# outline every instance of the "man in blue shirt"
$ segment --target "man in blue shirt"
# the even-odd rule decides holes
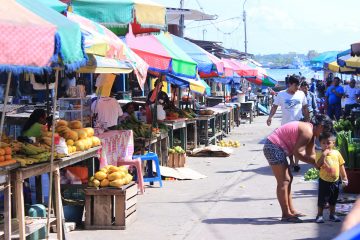
[[[327,115],[333,120],[339,120],[341,116],[341,109],[342,111],[341,104],[341,99],[344,94],[344,90],[342,86],[338,85],[340,84],[340,79],[339,77],[335,77],[332,82],[331,86],[329,86],[327,90],[325,95],[326,97],[327,111]]]

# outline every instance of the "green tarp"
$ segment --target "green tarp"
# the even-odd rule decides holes
[[[58,0],[36,0],[47,6],[58,12],[62,12],[67,10],[67,4],[63,3]]]
[[[166,49],[168,53],[172,58],[172,64],[173,72],[180,73],[182,73],[178,75],[184,75],[182,76],[188,77],[192,76],[194,78],[196,77],[197,67],[197,63],[188,55],[173,42],[167,35],[163,34],[160,34],[155,36],[159,41]]]

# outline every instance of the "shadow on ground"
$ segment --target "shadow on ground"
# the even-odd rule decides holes
[[[234,173],[239,172],[250,173],[254,173],[264,175],[273,175],[271,168],[268,166],[264,166],[262,167],[250,169],[246,169],[228,170],[222,170],[215,172],[218,173]],[[253,163],[252,165],[254,165]]]
[[[202,221],[203,223],[210,224],[243,224],[262,225],[268,225],[287,224],[293,224],[295,223],[281,222],[279,218],[275,217],[268,217],[266,218],[222,218],[206,219]],[[312,220],[304,220],[303,224],[304,223],[310,223],[314,221]]]

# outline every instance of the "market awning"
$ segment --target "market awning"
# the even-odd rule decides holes
[[[209,86],[203,81],[198,77],[196,80],[182,77],[179,77],[171,74],[167,74],[169,75],[166,75],[166,80],[170,83],[175,85],[181,88],[188,88],[192,91],[200,94],[204,94]]]
[[[2,36],[0,39],[1,52],[0,57],[0,71],[12,72],[17,73],[25,72],[42,73],[43,69],[51,66],[50,65],[51,59],[54,53],[56,26],[30,11],[15,1],[3,1],[0,5],[0,31]]]
[[[149,66],[149,70],[156,72],[165,73],[170,73],[174,75],[179,76],[191,78],[195,78],[197,71],[197,64],[183,51],[166,35],[168,34],[161,33],[163,34],[155,35],[140,36],[136,37],[131,34],[126,34],[126,42],[129,47],[142,58],[147,62]]]
[[[161,29],[165,29],[166,25],[165,17],[166,15],[166,8],[163,6],[149,0],[72,0],[73,12],[102,24],[118,33],[126,33],[129,24],[133,24],[133,31],[135,34],[148,31],[152,32],[152,28]]]
[[[231,66],[232,66],[234,70],[239,76],[244,77],[253,77],[257,76],[258,72],[258,70],[254,68],[250,67],[246,64],[237,60],[233,59],[221,59],[226,62]]]
[[[84,43],[85,45],[85,50],[87,54],[92,54],[121,60],[125,60],[124,47],[124,43],[112,32],[103,26],[97,23],[86,18],[70,12],[67,12],[67,18],[72,21],[77,23],[80,27],[85,39]]]
[[[97,55],[112,59],[123,61],[128,61],[127,65],[130,64],[134,70],[141,88],[142,90],[146,81],[148,66],[144,61],[131,50],[127,47],[125,43],[112,32],[108,29],[101,25],[88,19],[73,13],[67,12],[67,18],[79,24],[82,32],[85,38],[84,42],[85,44],[85,50],[87,54],[93,55]],[[120,68],[113,73],[121,73],[124,71]],[[111,69],[107,67],[106,71],[110,71]]]
[[[127,74],[132,72],[133,70],[132,66],[128,62],[115,59],[108,58],[94,55],[88,55],[89,59],[87,65],[79,69],[77,72],[82,73],[102,73]]]
[[[336,61],[337,57],[338,51],[329,51],[322,53],[316,57],[312,58],[310,61],[310,62],[312,65],[312,67],[310,67],[314,70],[322,70],[325,62],[331,62]]]
[[[201,78],[208,78],[222,76],[224,72],[224,62],[220,59],[212,54],[201,48],[204,52],[215,65],[217,70],[217,72],[215,72],[215,71],[208,74],[203,73],[201,72],[199,73]]]
[[[177,45],[187,54],[197,63],[198,67],[198,72],[200,73],[209,74],[212,72],[217,72],[217,70],[216,66],[211,60],[205,52],[205,51],[195,44],[183,38],[178,37],[174,35],[170,35],[170,36],[175,43]]]
[[[49,22],[57,26],[57,35],[59,39],[56,43],[56,48],[58,50],[62,63],[68,71],[74,71],[86,64],[87,57],[84,51],[83,42],[81,33],[79,25],[67,19],[67,18],[56,11],[39,2],[35,0],[15,0],[20,4],[37,15]]]
[[[47,6],[58,12],[63,12],[67,10],[68,5],[58,0],[36,0]]]
[[[345,59],[351,58],[350,57],[350,49],[342,52],[340,52],[337,56],[337,60],[335,61],[324,62],[324,69],[327,70],[334,72],[342,73],[347,74],[351,74],[356,73],[356,71],[355,69],[344,67],[346,66]],[[340,63],[341,65],[338,64]]]

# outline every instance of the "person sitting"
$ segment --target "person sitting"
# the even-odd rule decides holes
[[[135,103],[133,102],[129,102],[131,103],[128,103],[122,107],[123,113],[124,114],[120,117],[120,121],[124,121],[127,120],[132,117],[135,118],[136,118],[134,114],[135,112]]]
[[[22,131],[22,136],[30,138],[31,137],[37,137],[35,138],[41,137],[41,132],[46,129],[47,117],[46,111],[43,109],[35,109],[32,113],[27,121],[24,125]]]

